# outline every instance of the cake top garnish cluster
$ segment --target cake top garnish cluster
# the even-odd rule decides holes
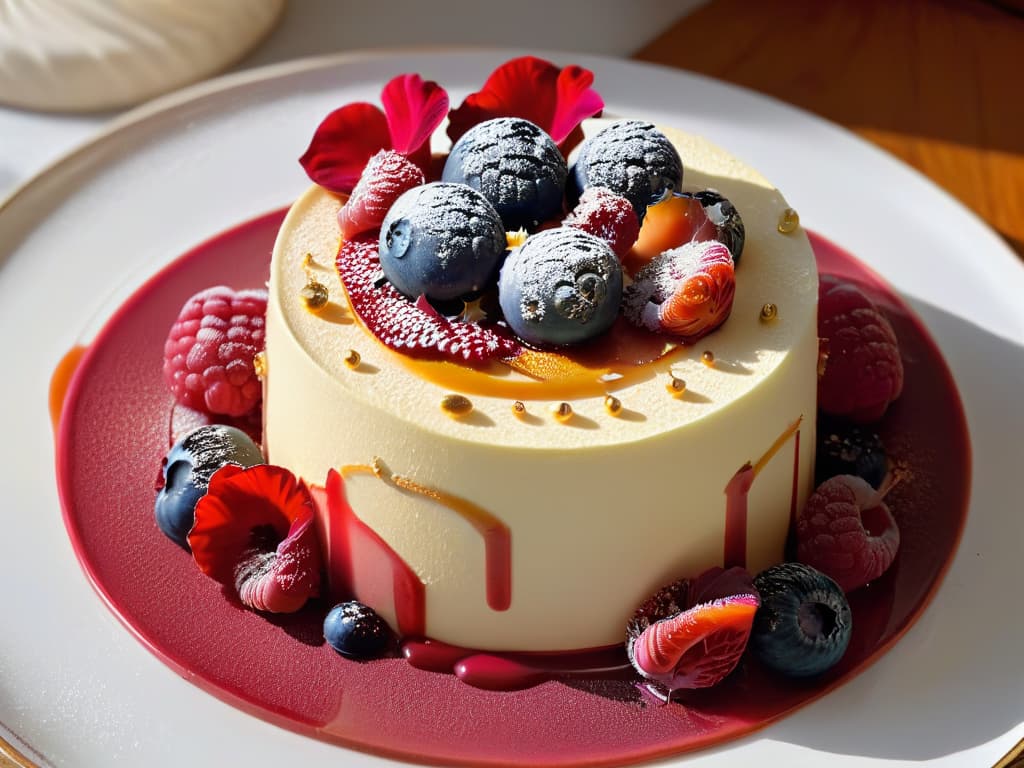
[[[599,341],[621,319],[676,344],[690,344],[716,329],[729,318],[735,286],[735,270],[745,235],[740,215],[728,200],[712,190],[683,191],[684,164],[675,147],[653,124],[636,120],[614,122],[584,140],[582,120],[600,115],[605,103],[591,87],[593,73],[577,66],[561,68],[535,57],[520,57],[497,68],[480,90],[449,111],[447,93],[438,84],[409,73],[392,79],[381,92],[382,109],[362,102],[343,106],[325,117],[300,161],[313,182],[345,197],[338,218],[343,241],[337,257],[337,270],[354,311],[369,332],[388,347],[407,355],[473,364],[518,358],[524,349],[563,351]],[[672,208],[700,223],[687,243],[645,259],[633,250],[649,210],[668,201],[685,201]],[[447,115],[448,153],[430,157],[428,145]],[[465,307],[487,308],[474,318]]]

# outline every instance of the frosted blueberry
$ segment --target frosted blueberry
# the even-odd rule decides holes
[[[386,277],[405,297],[416,298],[423,295],[431,299],[445,301],[482,289],[493,275],[506,248],[505,230],[497,213],[484,196],[467,185],[437,182],[413,188],[400,196],[391,207],[381,226],[379,246],[380,264]]]
[[[187,536],[193,525],[196,504],[206,492],[211,478],[216,471],[229,462],[246,468],[265,462],[258,446],[242,431],[233,427],[221,425],[206,425],[193,430],[175,444],[166,456],[163,466],[164,485],[158,492],[155,503],[156,522],[163,533],[184,548],[188,549]]]
[[[673,144],[650,123],[639,121],[625,121],[613,124],[584,142],[572,170],[572,184],[577,198],[587,188],[595,186],[605,187],[630,200],[642,221],[648,206],[662,200],[667,194],[680,189],[683,175],[682,162]]]
[[[561,227],[541,232],[528,238],[524,245],[510,254],[502,268],[499,280],[499,302],[507,323],[522,340],[538,346],[559,346],[578,343],[599,335],[611,326],[619,312],[623,282],[621,265],[608,245],[603,240],[573,227]]]
[[[536,125],[523,119],[503,117],[486,121],[475,126],[462,136],[453,147],[444,167],[442,181],[466,184],[481,192],[494,206],[508,230],[530,228],[561,213],[565,185],[568,172],[565,159],[551,138]]]

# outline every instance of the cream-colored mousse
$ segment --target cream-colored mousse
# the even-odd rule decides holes
[[[748,495],[746,562],[752,573],[781,560],[792,508],[801,506],[812,484],[818,348],[816,330],[817,271],[805,232],[780,233],[777,226],[788,202],[760,174],[701,138],[665,130],[681,153],[685,188],[714,188],[733,201],[747,229],[731,316],[720,329],[654,367],[654,375],[624,387],[606,382],[623,407],[617,416],[609,412],[601,394],[568,400],[574,415],[564,424],[550,412],[564,397],[523,398],[526,416],[513,414],[513,398],[471,393],[472,413],[456,419],[439,406],[451,390],[413,373],[401,356],[381,345],[355,318],[333,266],[340,239],[336,217],[341,200],[315,187],[293,205],[280,231],[273,253],[267,314],[265,429],[270,461],[290,468],[309,483],[323,485],[329,469],[381,461],[389,472],[486,509],[509,527],[511,542],[511,600],[506,610],[496,610],[487,604],[484,543],[477,529],[444,504],[363,472],[345,480],[349,505],[412,569],[425,586],[427,637],[475,649],[555,651],[621,643],[626,622],[643,599],[668,582],[723,564],[728,483],[744,465],[762,460]],[[299,294],[310,276],[328,287],[331,303],[319,313],[310,312]],[[673,396],[667,386],[672,374],[686,382],[685,394]],[[374,605],[395,626],[394,605]],[[774,320],[760,317],[767,302],[778,307]],[[345,363],[351,349],[362,359],[356,368]]]

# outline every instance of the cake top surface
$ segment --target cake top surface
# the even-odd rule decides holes
[[[736,268],[736,289],[731,315],[720,328],[691,345],[682,345],[666,357],[631,371],[598,370],[586,387],[565,387],[554,381],[537,381],[499,363],[492,366],[493,375],[468,371],[453,363],[423,363],[388,349],[369,333],[353,313],[334,265],[340,242],[337,214],[343,199],[317,186],[309,190],[292,206],[275,243],[270,280],[270,312],[279,313],[290,344],[299,346],[314,364],[334,397],[340,392],[373,408],[386,410],[409,429],[428,430],[461,440],[529,449],[582,449],[645,440],[686,427],[748,397],[788,361],[793,350],[815,333],[817,274],[813,255],[803,229],[782,233],[778,224],[789,206],[780,193],[756,171],[704,139],[669,128],[658,127],[676,147],[684,165],[683,186],[687,189],[713,189],[727,197],[741,214],[747,234],[742,261]],[[300,294],[311,277],[327,287],[331,303],[321,312],[309,312]],[[473,404],[471,412],[455,417],[440,405],[451,394],[461,394]],[[583,123],[588,136],[615,121],[599,117]],[[573,414],[567,421],[554,418],[551,412],[567,402]],[[606,393],[617,398],[622,408],[613,415],[605,400]],[[761,315],[765,304],[774,304],[778,314],[766,321]],[[673,377],[686,383],[684,392],[670,388]],[[357,352],[361,363],[353,369],[351,351]],[[270,355],[268,376],[273,379],[274,357]],[[521,401],[525,411],[513,412],[514,402]]]

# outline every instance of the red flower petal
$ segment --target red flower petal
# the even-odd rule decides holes
[[[566,155],[582,137],[582,133],[578,128],[583,119],[599,114],[603,109],[604,103],[599,94],[590,88],[593,81],[593,73],[581,67],[573,66],[560,69],[548,61],[530,56],[510,60],[496,69],[489,77],[481,90],[467,97],[460,107],[450,112],[448,134],[453,143],[475,124],[497,117],[512,116],[529,120],[547,131]]]
[[[272,533],[277,542],[286,540],[294,523],[313,516],[313,509],[307,487],[286,469],[271,465],[258,465],[246,469],[228,464],[217,471],[211,479],[207,492],[196,505],[195,522],[188,536],[194,559],[202,571],[222,584],[234,584],[235,569],[244,554],[253,545],[253,531]]]
[[[318,126],[309,147],[299,161],[312,181],[331,191],[346,194],[352,191],[369,159],[379,150],[392,148],[388,124],[388,119],[380,109],[372,104],[360,102],[346,105],[330,113]]]
[[[434,81],[425,81],[417,74],[404,74],[394,78],[385,85],[381,95],[390,135],[391,148],[408,157],[425,170],[430,158],[429,138],[448,112],[449,100],[446,91]]]

